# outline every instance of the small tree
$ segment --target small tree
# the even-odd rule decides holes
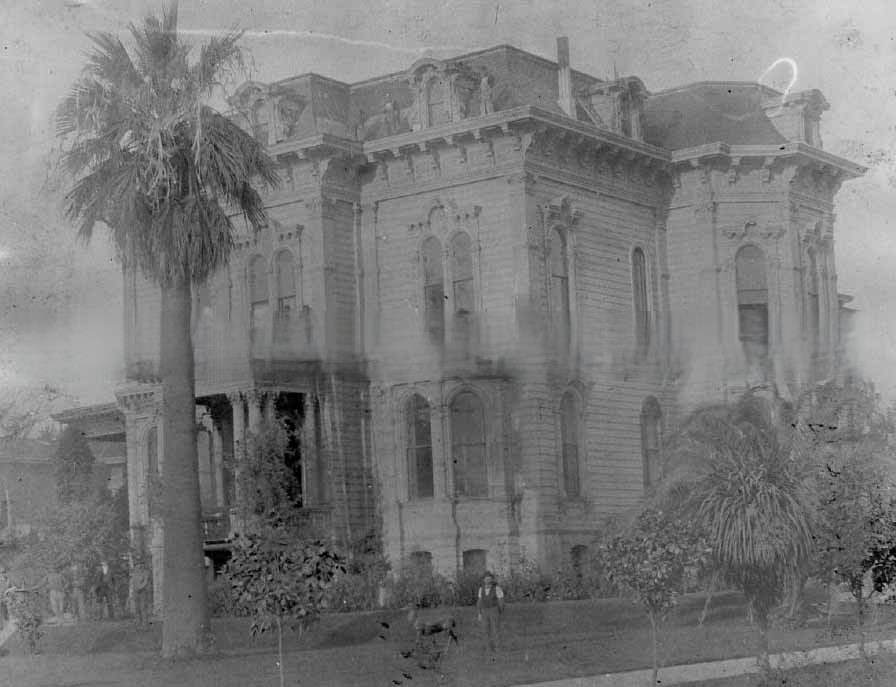
[[[287,624],[301,635],[318,617],[324,605],[328,590],[336,575],[344,571],[343,560],[323,541],[303,541],[297,538],[295,531],[280,520],[274,520],[251,532],[236,537],[232,556],[225,573],[234,593],[235,605],[252,617],[251,634],[257,636],[276,628],[278,639],[279,673],[281,687],[285,686],[283,647],[283,625]]]
[[[815,529],[815,573],[823,579],[846,583],[854,600],[860,651],[865,656],[864,637],[864,623],[867,602],[875,591],[880,591],[892,577],[894,564],[892,550],[896,537],[896,514],[887,493],[883,473],[864,456],[851,451],[838,465],[827,464],[822,477],[818,480],[820,521]],[[871,572],[872,587],[866,592],[865,578]]]
[[[295,470],[287,461],[291,433],[284,422],[279,419],[265,419],[256,432],[248,433],[244,458],[239,465],[239,479],[237,483],[238,501],[244,509],[243,518],[249,521],[262,522],[272,514],[287,521],[297,508],[301,507],[301,486]]]
[[[688,569],[699,565],[705,560],[708,550],[693,527],[683,521],[672,518],[660,511],[649,509],[642,512],[628,531],[612,538],[602,545],[603,563],[609,581],[643,608],[650,620],[653,664],[653,684],[657,684],[659,666],[658,653],[658,630],[676,604]]]
[[[58,441],[55,457],[55,476],[59,503],[66,504],[87,498],[92,489],[93,471],[95,463],[95,458],[85,437],[81,430],[69,424],[64,430]]]

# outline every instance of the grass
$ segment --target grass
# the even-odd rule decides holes
[[[441,665],[449,684],[481,687],[509,685],[645,668],[650,664],[649,625],[643,613],[629,603],[617,600],[510,605],[504,617],[500,652],[492,658],[483,648],[481,629],[475,621],[475,608],[455,609],[462,644],[449,650]],[[21,646],[10,645],[13,656],[0,660],[0,685],[7,676],[10,684],[25,687],[92,685],[195,685],[199,687],[250,687],[277,684],[275,637],[249,641],[247,620],[218,618],[213,625],[217,654],[197,660],[172,664],[159,660],[160,627],[140,631],[129,621],[46,628],[39,657],[26,657]],[[362,686],[403,684],[424,687],[441,683],[436,673],[399,656],[412,645],[411,631],[400,612],[388,611],[359,614],[336,614],[324,617],[314,631],[301,640],[290,634],[286,639],[289,684]],[[754,632],[747,622],[742,597],[731,593],[717,596],[704,626],[696,625],[704,601],[700,595],[686,596],[662,633],[660,653],[664,666],[754,655]],[[797,630],[776,629],[771,635],[772,652],[854,642],[849,613],[837,614],[830,634],[821,619]],[[896,637],[896,609],[884,608],[871,638]],[[718,682],[719,687],[735,687],[738,683]]]

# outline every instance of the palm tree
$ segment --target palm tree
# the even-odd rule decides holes
[[[94,46],[84,69],[58,110],[57,133],[66,139],[64,163],[76,180],[66,197],[66,215],[78,224],[80,238],[90,240],[98,223],[107,225],[122,265],[136,267],[159,285],[161,294],[160,367],[164,464],[163,530],[163,656],[187,655],[201,649],[208,624],[200,519],[201,515],[195,435],[194,361],[190,330],[191,288],[227,263],[233,243],[232,217],[241,214],[257,229],[267,222],[263,202],[253,183],[264,189],[278,183],[274,164],[257,141],[207,104],[220,79],[243,66],[239,31],[209,40],[195,54],[177,30],[177,2],[159,18],[148,16],[142,26],[130,25],[131,50],[114,34],[89,34]]]
[[[812,474],[798,435],[792,431],[792,411],[777,399],[770,400],[749,392],[735,404],[710,406],[698,410],[685,421],[674,443],[664,477],[653,499],[666,504],[700,523],[710,545],[720,575],[743,592],[758,630],[758,658],[762,669],[769,671],[768,632],[771,612],[781,599],[787,585],[794,577],[794,571],[805,568],[811,552],[814,506],[811,487]]]

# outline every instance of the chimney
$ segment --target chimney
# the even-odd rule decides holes
[[[575,100],[573,95],[572,80],[569,52],[569,41],[568,37],[558,37],[557,42],[558,84],[558,104],[567,116],[575,118],[576,114]]]

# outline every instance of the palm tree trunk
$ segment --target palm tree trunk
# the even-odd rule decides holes
[[[190,333],[191,307],[191,292],[189,280],[184,280],[161,288],[160,361],[162,387],[163,495],[163,617],[162,656],[167,657],[189,656],[203,650],[209,623],[205,581],[195,420],[194,363]]]
[[[769,653],[769,620],[768,613],[764,610],[758,610],[754,612],[757,629],[758,644],[757,657],[761,675],[766,678],[771,675],[771,667]]]

